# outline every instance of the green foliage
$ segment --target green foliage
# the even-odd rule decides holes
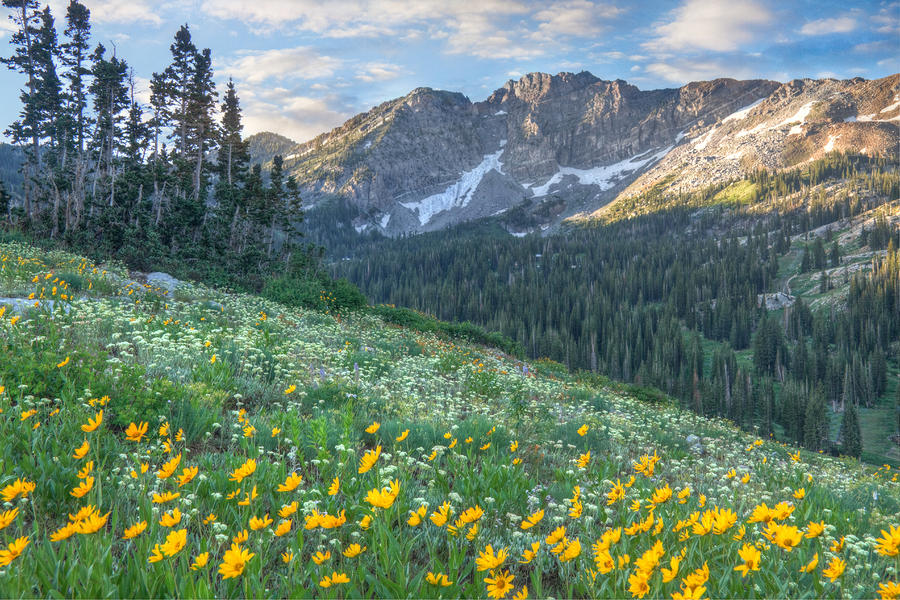
[[[313,276],[301,274],[296,276],[284,276],[268,280],[260,293],[266,298],[289,306],[295,306],[318,310],[338,312],[349,310],[358,310],[364,308],[367,303],[366,299],[355,285],[344,279],[333,280],[323,273]]]
[[[497,348],[511,355],[521,357],[524,353],[522,346],[504,335],[494,332],[488,332],[484,328],[468,322],[446,322],[429,315],[407,308],[402,308],[386,305],[371,306],[370,311],[386,322],[423,332],[443,334],[452,339],[464,340]]]
[[[859,459],[863,451],[861,434],[858,416],[858,412],[855,405],[852,401],[845,406],[841,424],[842,453],[848,456]]]
[[[535,367],[467,343],[448,343],[444,336],[392,326],[361,312],[342,317],[284,306],[251,295],[224,293],[186,282],[176,299],[142,288],[129,297],[122,278],[102,275],[113,292],[72,303],[69,313],[32,310],[0,319],[0,462],[10,467],[0,475],[0,489],[20,477],[37,485],[27,499],[15,498],[7,508],[20,509],[2,533],[10,540],[26,535],[31,543],[0,576],[0,588],[14,596],[63,596],[75,589],[97,596],[258,597],[316,588],[324,573],[345,572],[350,580],[335,590],[342,596],[435,595],[423,576],[429,571],[447,573],[453,584],[442,590],[453,597],[485,597],[484,573],[475,572],[475,559],[487,544],[510,549],[505,567],[537,597],[628,597],[626,576],[570,577],[594,565],[589,547],[597,538],[597,522],[624,529],[649,516],[649,506],[632,511],[663,486],[691,492],[682,502],[673,498],[651,509],[654,517],[675,524],[714,506],[735,511],[739,523],[723,535],[695,535],[681,541],[673,528],[622,537],[614,551],[639,556],[658,539],[667,547],[684,547],[680,571],[685,575],[709,563],[709,597],[740,596],[748,581],[733,570],[741,544],[762,542],[763,524],[746,523],[756,504],[790,498],[791,491],[804,486],[805,499],[794,502],[797,523],[826,521],[826,531],[789,554],[772,545],[762,557],[771,577],[749,573],[762,596],[787,597],[806,581],[796,574],[811,556],[845,535],[847,570],[839,583],[819,582],[823,593],[851,589],[868,598],[895,563],[872,552],[872,541],[897,513],[900,490],[888,471],[826,456],[793,450],[664,402],[638,402],[628,390],[660,397],[657,391],[620,387],[593,373],[576,381],[559,362],[545,361]],[[565,564],[545,546],[529,566],[511,560],[560,525],[583,546],[580,554]],[[180,508],[187,547],[155,564],[147,561],[152,549],[173,531],[160,525],[159,512]],[[89,503],[110,516],[98,531],[54,542],[49,537]],[[4,290],[52,271],[47,253],[33,251],[0,279]],[[237,579],[224,580],[218,570],[235,532],[250,530],[243,547],[254,554]],[[248,527],[251,517],[276,514],[295,499],[299,506],[287,535]],[[445,502],[452,507],[451,521],[439,528],[426,516],[416,529],[406,520],[425,503],[427,516]],[[400,489],[390,508],[374,509],[365,497],[394,480]],[[483,509],[477,531],[446,529],[467,507]],[[313,512],[347,516],[345,525],[326,530],[304,526]],[[70,494],[87,462],[93,463],[93,486],[81,500]],[[121,425],[132,418],[151,425],[141,442],[126,440]],[[80,427],[100,411],[92,397],[109,393],[102,424],[90,433]],[[472,373],[483,376],[493,392],[476,397],[465,389]],[[381,445],[382,455],[368,473],[358,473],[361,455]],[[636,473],[633,465],[652,455],[660,457],[652,478]],[[155,473],[176,454],[182,457],[175,476],[161,480]],[[625,498],[607,505],[605,497],[616,480],[628,483]],[[521,520],[541,509],[547,513],[535,529],[521,529]],[[144,519],[148,529],[133,540],[122,539],[126,528]],[[275,491],[293,471],[304,479],[292,492]],[[238,483],[232,473],[252,457],[255,472]],[[365,555],[350,559],[340,552],[354,542],[367,547]],[[333,553],[328,565],[315,565],[310,555],[327,547]],[[685,439],[698,434],[707,453],[694,454]],[[577,485],[582,501],[578,519],[568,514]],[[208,565],[193,571],[190,566],[202,552],[210,552]],[[71,454],[87,438],[91,447],[81,461]],[[162,505],[153,502],[154,493],[181,494]],[[655,578],[652,592],[678,590],[676,580],[667,589]],[[730,537],[740,523],[747,525],[741,541]],[[195,468],[199,474],[181,486],[184,471]],[[46,397],[30,393],[46,378]],[[170,423],[167,438],[156,434],[162,421]],[[327,492],[335,477],[341,483],[336,495]],[[295,554],[289,565],[280,558],[287,550]],[[212,512],[217,522],[201,523]]]
[[[757,185],[748,180],[742,180],[732,184],[713,196],[713,204],[750,204],[758,199],[758,192]]]
[[[624,392],[638,400],[650,404],[667,404],[672,402],[671,397],[664,392],[654,387],[632,384],[625,384],[619,388]]]

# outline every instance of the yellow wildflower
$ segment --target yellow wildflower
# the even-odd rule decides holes
[[[132,422],[131,422],[125,432],[126,438],[127,440],[135,442],[140,442],[143,436],[146,435],[149,425],[147,422],[141,422],[139,426]]]
[[[222,563],[219,568],[219,572],[222,576],[223,580],[236,577],[242,574],[247,564],[255,555],[247,550],[242,548],[236,544],[232,544],[231,548],[225,552]]]

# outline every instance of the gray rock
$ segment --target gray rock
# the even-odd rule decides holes
[[[146,278],[147,283],[152,286],[165,289],[172,293],[181,283],[181,281],[166,273],[160,272],[152,272],[147,275]]]
[[[38,307],[34,307],[36,301],[25,298],[20,298],[0,297],[0,306],[7,306],[11,312],[23,313],[30,309],[35,309],[47,307],[52,311],[56,305],[56,301],[51,299],[46,299],[38,300]],[[62,304],[63,312],[68,313],[72,308],[67,302]]]
[[[700,442],[700,438],[693,434],[691,434],[686,437],[686,441],[689,445],[693,445],[698,443]]]
[[[550,231],[568,216],[595,214],[618,197],[638,194],[658,184],[662,190],[687,192],[740,177],[756,168],[781,169],[835,150],[868,148],[868,152],[896,155],[898,74],[876,80],[797,80],[783,84],[775,81],[722,79],[691,83],[676,89],[641,90],[622,80],[606,81],[586,72],[556,74],[532,73],[506,83],[484,100],[474,102],[459,93],[420,88],[354,117],[333,130],[293,147],[285,159],[285,169],[298,180],[306,206],[314,213],[316,205],[340,198],[359,210],[353,225],[361,233],[375,230],[390,236],[441,229],[464,221],[495,215],[519,206],[536,218],[541,231]],[[747,193],[745,187],[729,191],[737,202]]]

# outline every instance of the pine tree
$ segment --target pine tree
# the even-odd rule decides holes
[[[38,96],[39,76],[34,47],[41,17],[37,0],[3,0],[3,6],[12,9],[13,13],[10,18],[16,28],[9,39],[14,48],[12,56],[1,60],[9,69],[26,75],[26,88],[21,90],[20,97],[22,107],[19,118],[5,132],[11,139],[13,143],[26,147],[25,162],[23,167],[24,183],[24,207],[27,219],[31,221],[34,217],[34,202],[33,179],[41,169],[41,153],[39,119],[39,100]]]
[[[39,77],[38,94],[40,136],[44,141],[44,169],[41,173],[41,180],[44,190],[43,194],[52,198],[52,208],[50,218],[50,238],[57,237],[59,230],[59,218],[63,194],[68,195],[68,179],[64,169],[68,146],[69,120],[63,104],[62,84],[56,69],[56,62],[60,53],[54,19],[49,6],[41,12],[41,23],[36,35],[33,49]]]
[[[195,203],[203,202],[205,207],[207,178],[210,167],[205,161],[206,153],[215,149],[217,135],[214,115],[217,95],[213,78],[211,50],[207,48],[196,54],[189,92],[188,117],[194,151],[194,169],[192,183],[192,195]]]
[[[801,260],[800,271],[801,273],[805,273],[810,271],[812,267],[812,263],[809,250],[805,249],[803,252]]]
[[[68,40],[60,46],[62,64],[67,70],[64,75],[68,82],[68,110],[73,126],[73,135],[70,141],[76,150],[84,152],[85,130],[89,124],[85,114],[87,106],[85,78],[91,73],[87,65],[90,34],[91,30],[89,9],[77,0],[70,0],[66,15],[67,26],[64,32]]]
[[[859,459],[862,452],[862,440],[856,405],[852,402],[846,404],[842,420],[841,428],[842,448],[843,454]]]
[[[850,404],[856,405],[858,403],[858,399],[849,364],[845,367],[845,371],[841,397],[842,410],[846,410],[847,405]]]
[[[129,90],[127,85],[128,65],[113,54],[110,58],[106,59],[106,48],[99,43],[91,56],[93,80],[89,88],[93,98],[93,106],[96,117],[96,131],[92,144],[99,170],[94,188],[94,202],[98,201],[97,184],[99,182],[101,192],[107,197],[98,204],[113,208],[116,204],[117,153],[122,147],[123,138],[122,134],[125,117],[124,112],[130,105]]]
[[[90,31],[90,11],[77,0],[70,0],[67,10],[65,35],[68,40],[60,45],[60,57],[62,66],[66,69],[63,76],[69,83],[65,95],[67,105],[65,111],[66,119],[65,152],[72,156],[64,156],[62,162],[68,178],[70,189],[67,195],[64,220],[66,232],[78,227],[81,222],[84,210],[89,162],[85,146],[87,130],[92,122],[86,112],[88,106],[86,78],[90,75],[90,69],[87,64],[88,58]]]
[[[250,156],[247,144],[242,137],[242,117],[240,104],[233,81],[229,79],[221,109],[223,118],[219,129],[218,178],[216,196],[218,219],[218,233],[213,236],[228,240],[228,246],[232,251],[236,250],[236,245],[239,235],[239,217],[245,202],[242,188],[246,181]]]
[[[827,417],[824,391],[820,383],[818,384],[807,401],[804,425],[803,445],[810,450],[816,451],[824,449],[827,443],[828,429],[828,422]]]

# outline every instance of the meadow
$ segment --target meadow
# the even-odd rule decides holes
[[[596,380],[579,380],[551,361],[520,361],[491,348],[391,325],[371,312],[308,311],[188,282],[168,291],[129,279],[124,268],[19,244],[0,245],[0,295],[17,299],[0,307],[0,597],[467,597],[704,598],[739,597],[900,598],[900,485],[896,470],[804,451],[743,432],[723,420],[706,419],[665,401],[644,403]]]

